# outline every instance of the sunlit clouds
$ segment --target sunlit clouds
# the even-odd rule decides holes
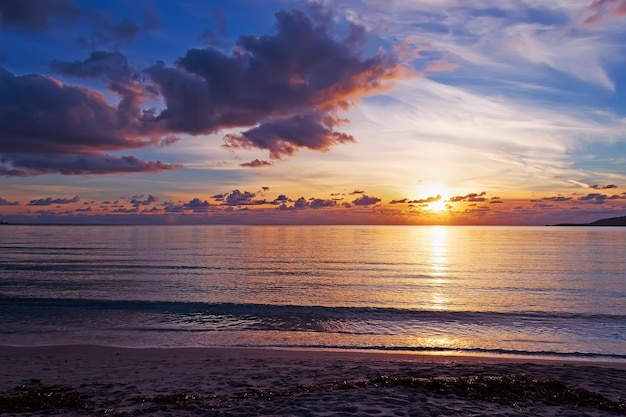
[[[626,210],[626,81],[622,70],[626,56],[626,2],[619,0],[585,0],[538,2],[533,0],[435,1],[272,1],[250,4],[238,1],[128,4],[119,0],[100,5],[80,0],[32,1],[27,9],[0,1],[0,177],[0,218],[14,222],[324,224],[548,224],[564,221],[583,222],[620,215]]]

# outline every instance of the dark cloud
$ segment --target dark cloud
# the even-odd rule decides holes
[[[272,162],[256,159],[250,162],[239,164],[243,167],[258,168],[270,166],[274,166]]]
[[[411,204],[418,204],[418,205],[431,203],[436,202],[441,200],[443,198],[439,195],[435,196],[430,196],[424,199],[422,199],[412,200],[407,203]]]
[[[182,167],[158,161],[143,161],[134,156],[112,156],[109,152],[139,149],[151,146],[166,146],[178,140],[181,133],[200,134],[236,127],[248,128],[240,133],[227,135],[224,139],[227,148],[257,148],[269,150],[270,157],[277,159],[291,155],[303,148],[325,151],[338,144],[352,142],[354,137],[334,130],[346,120],[339,119],[338,112],[349,108],[360,98],[389,86],[388,82],[399,76],[400,70],[393,56],[381,52],[369,58],[361,57],[363,31],[351,30],[347,39],[337,40],[332,36],[333,24],[328,16],[320,14],[315,21],[300,11],[277,12],[276,32],[268,36],[240,36],[236,48],[227,54],[214,48],[191,49],[170,68],[159,62],[146,70],[150,82],[131,68],[125,56],[119,52],[96,51],[84,60],[52,62],[52,69],[63,76],[102,80],[110,91],[118,95],[120,100],[114,105],[109,104],[103,95],[93,90],[64,84],[52,78],[36,74],[16,76],[0,67],[0,176],[29,176],[53,173],[72,175],[138,172],[158,172]],[[72,2],[59,0],[18,2],[0,0],[3,22],[18,22],[41,28],[48,24],[48,17],[81,13]],[[88,12],[100,41],[132,40],[142,29],[134,21],[113,16],[102,11]],[[161,95],[167,107],[162,111],[143,108],[143,104]],[[241,166],[254,167],[270,166],[270,162],[257,159]],[[220,33],[225,31],[225,22],[219,12],[214,12]],[[22,3],[32,6],[32,10],[25,10]]]
[[[199,198],[195,198],[188,202],[183,205],[184,209],[186,209],[190,210],[195,213],[203,212],[207,212],[210,206],[209,202],[205,200],[200,200]]]
[[[215,132],[225,128],[256,126],[237,135],[230,135],[225,138],[225,146],[232,148],[257,148],[269,150],[272,159],[291,155],[301,148],[325,150],[336,144],[355,141],[353,137],[333,130],[343,122],[336,114],[338,110],[347,109],[362,96],[373,93],[386,86],[386,81],[399,77],[399,69],[393,56],[382,53],[369,58],[361,58],[357,43],[361,40],[351,37],[340,42],[332,37],[330,20],[313,22],[303,11],[277,12],[276,34],[260,36],[241,36],[230,56],[214,48],[191,49],[170,68],[159,62],[146,71],[159,88],[167,105],[166,109],[157,115],[155,119],[172,131],[198,134]]]
[[[14,27],[24,29],[29,31],[44,30],[50,28],[51,24],[51,20],[57,19],[70,20],[74,20],[83,15],[83,11],[79,8],[73,0],[0,0],[0,20],[2,28],[9,28]]]
[[[255,205],[272,204],[263,199],[254,199],[257,195],[257,193],[245,191],[243,192],[237,189],[230,192],[230,193],[214,195],[213,198],[217,201],[221,201],[223,205],[230,206],[244,206]]]
[[[486,192],[482,192],[480,193],[471,193],[467,195],[463,196],[458,196],[452,197],[447,201],[452,202],[483,202],[487,200],[484,196],[486,195]]]
[[[317,199],[317,198],[311,200],[308,205],[310,208],[314,209],[337,206],[335,205],[337,204],[335,200],[331,200]]]
[[[362,196],[352,201],[353,204],[357,206],[367,206],[375,204],[381,201],[382,200],[376,197],[372,197],[365,195]]]
[[[309,114],[295,116],[288,119],[268,121],[239,135],[229,134],[224,139],[224,148],[239,148],[250,149],[254,147],[269,150],[271,158],[278,159],[284,156],[291,156],[301,148],[306,148],[325,151],[334,145],[342,143],[354,142],[354,138],[350,135],[333,131],[331,126],[336,122],[323,113],[316,111]]]
[[[293,201],[287,197],[287,196],[280,194],[274,201],[275,204],[290,202]]]
[[[553,196],[551,197],[546,197],[539,199],[534,199],[529,201],[534,202],[541,202],[546,201],[559,202],[563,202],[572,200],[572,197],[557,196]]]
[[[163,204],[165,213],[183,213],[185,209],[183,204],[176,204],[172,202],[167,202]]]
[[[362,190],[354,190],[354,191],[350,193],[350,195],[363,194],[364,194],[364,191]]]
[[[304,197],[299,197],[295,202],[293,206],[293,208],[298,209],[303,209],[308,207],[308,203]]]
[[[390,204],[404,204],[408,202],[408,199],[406,198],[399,200],[394,200],[390,201]]]
[[[133,156],[124,156],[120,157],[102,154],[67,155],[55,156],[35,155],[23,157],[13,157],[10,167],[0,161],[0,175],[9,176],[20,176],[25,177],[45,174],[82,175],[91,174],[95,175],[137,173],[154,173],[181,168],[181,165],[168,164],[158,161],[145,161]]]
[[[59,61],[54,61],[51,65],[53,70],[62,74],[86,78],[103,78],[115,81],[128,81],[131,77],[132,71],[125,56],[118,51],[111,52],[101,51],[93,51],[89,57],[82,61],[73,61],[69,62]]]
[[[579,197],[578,200],[581,201],[590,202],[594,204],[603,204],[608,197],[606,194],[594,193],[589,193],[589,194]]]
[[[74,196],[74,197],[70,199],[64,198],[58,198],[54,199],[50,197],[46,198],[36,199],[30,201],[27,205],[30,206],[47,206],[55,204],[61,205],[65,204],[76,203],[80,201],[80,199],[78,196]]]
[[[162,204],[164,208],[164,212],[169,213],[183,213],[186,211],[190,211],[194,213],[207,213],[212,205],[208,201],[198,198],[194,198],[188,202],[182,203],[166,202]],[[155,211],[153,207],[153,212],[160,211],[158,208]]]
[[[15,76],[0,67],[0,176],[29,176],[50,173],[59,173],[67,175],[98,174],[137,172],[157,172],[180,167],[157,161],[144,161],[132,156],[111,156],[102,152],[140,148],[160,143],[158,136],[146,136],[151,127],[145,125],[138,113],[138,105],[128,102],[136,99],[123,96],[118,107],[110,106],[102,95],[91,90],[65,85],[54,79],[39,75]],[[85,76],[117,73],[108,76],[112,83],[123,77],[118,66],[111,63],[111,56],[93,56],[81,63],[56,63],[68,72]]]
[[[139,196],[133,196],[129,202],[135,206],[144,206],[152,204],[158,201],[158,198],[152,195],[148,195],[148,197],[144,199],[144,198],[143,194]]]
[[[589,188],[598,190],[605,189],[612,189],[617,188],[617,186],[613,184],[608,185],[604,186],[600,186],[595,184],[594,185],[590,185]]]
[[[141,127],[140,132],[146,134],[155,125],[148,125],[141,123],[143,116],[140,106],[143,102],[157,97],[158,92],[152,88],[141,83],[139,74],[131,68],[125,56],[119,52],[94,51],[83,61],[52,61],[51,68],[62,75],[83,78],[102,79],[109,90],[120,96],[121,100],[117,107],[120,124],[127,125],[136,124]],[[166,137],[160,141],[160,145],[173,143],[178,138]]]
[[[19,205],[19,202],[12,202],[5,199],[1,197],[0,198],[0,206],[15,206]]]
[[[39,75],[14,76],[6,70],[0,68],[0,152],[5,153],[49,153],[56,154],[90,152],[97,150],[114,150],[145,147],[145,141],[137,137],[141,130],[139,120],[130,121],[120,113],[119,109],[107,104],[103,96],[91,90],[65,85],[54,79]]]

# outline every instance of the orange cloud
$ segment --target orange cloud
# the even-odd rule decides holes
[[[608,19],[620,18],[626,15],[626,0],[594,0],[587,9],[593,11],[593,14],[586,19],[583,23],[586,26],[594,25]]]

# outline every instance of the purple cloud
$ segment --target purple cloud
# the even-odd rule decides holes
[[[15,76],[0,67],[0,153],[3,157],[0,163],[0,174],[6,176],[30,176],[51,173],[60,173],[66,175],[101,174],[135,172],[156,172],[180,167],[157,161],[143,161],[133,156],[112,156],[103,152],[130,149],[135,149],[158,144],[158,138],[144,136],[150,130],[140,118],[137,105],[131,105],[123,98],[118,107],[110,106],[101,94],[82,88],[65,85],[54,79],[39,75]]]
[[[276,33],[262,36],[241,36],[234,51],[230,55],[213,48],[188,50],[186,55],[178,60],[175,67],[167,67],[161,62],[146,70],[166,101],[167,107],[154,118],[170,131],[198,134],[215,132],[225,128],[256,126],[237,135],[230,135],[225,138],[225,146],[232,148],[257,148],[269,150],[272,159],[291,155],[301,148],[325,150],[336,144],[355,141],[352,137],[334,130],[341,122],[335,112],[348,108],[361,97],[378,91],[387,86],[386,82],[398,77],[401,72],[393,56],[381,53],[369,58],[361,58],[360,53],[364,39],[362,31],[355,30],[344,40],[336,40],[331,36],[332,20],[320,17],[315,22],[302,12],[295,11],[281,11],[276,14]]]
[[[0,198],[0,206],[14,206],[19,205],[19,202],[12,202],[5,199],[1,197]]]
[[[381,199],[376,197],[372,197],[365,195],[363,195],[363,196],[352,201],[353,204],[357,206],[367,206],[375,204],[381,201]]]
[[[534,202],[541,202],[545,201],[562,202],[569,201],[573,199],[570,197],[558,196],[554,196],[552,197],[546,197],[539,199],[534,199],[529,201]]]
[[[270,166],[274,166],[272,162],[256,159],[250,162],[239,164],[243,167],[258,168]]]
[[[590,185],[589,188],[598,190],[605,189],[612,189],[617,188],[617,186],[613,184],[610,184],[605,186],[601,186],[594,184],[595,185]]]
[[[484,196],[487,194],[484,191],[480,193],[471,193],[467,195],[463,196],[455,196],[450,198],[448,202],[483,202],[487,200]]]
[[[317,199],[318,198],[311,200],[308,205],[310,208],[314,209],[337,206],[335,205],[337,204],[335,200],[329,200]]]
[[[425,199],[420,199],[412,200],[407,203],[411,204],[426,204],[439,201],[443,198],[439,195],[435,196],[430,196]]]
[[[133,196],[129,202],[135,206],[144,206],[152,204],[158,201],[158,198],[152,195],[148,195],[148,197],[144,199],[144,198],[143,194],[138,196]]]
[[[291,156],[301,148],[306,148],[325,151],[336,144],[354,142],[354,138],[350,135],[331,130],[337,121],[318,111],[314,111],[308,114],[299,115],[283,120],[271,120],[238,135],[230,134],[225,136],[223,146],[227,148],[240,148],[249,149],[254,148],[269,149],[271,158],[278,159],[285,156]]]
[[[47,206],[55,204],[61,205],[75,203],[79,202],[80,200],[79,196],[75,196],[71,199],[63,198],[58,198],[54,199],[50,197],[46,198],[36,199],[30,201],[27,205],[30,206]]]

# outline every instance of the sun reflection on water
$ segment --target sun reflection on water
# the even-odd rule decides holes
[[[445,278],[446,274],[446,247],[447,229],[442,226],[433,226],[431,229],[431,257],[430,261],[432,278],[430,284],[432,291],[430,299],[431,304],[431,308],[438,310],[444,310],[449,303],[448,297],[446,295],[446,284],[447,282]]]

